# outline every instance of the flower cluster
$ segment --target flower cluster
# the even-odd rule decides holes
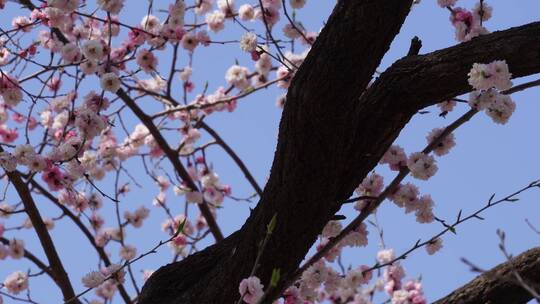
[[[483,22],[489,20],[492,14],[492,8],[484,2],[480,1],[472,11],[459,7],[453,7],[458,0],[438,0],[438,4],[442,7],[446,7],[450,9],[451,13],[450,20],[455,29],[456,40],[461,42],[468,41],[475,37],[489,33],[487,29],[483,26]]]
[[[515,103],[509,95],[500,92],[508,89],[512,86],[511,77],[508,66],[505,61],[496,60],[488,64],[481,64],[475,63],[472,68],[469,74],[469,83],[475,90],[469,94],[469,105],[473,108],[479,111],[484,110],[489,117],[495,122],[501,124],[505,124],[513,113],[516,107]]]

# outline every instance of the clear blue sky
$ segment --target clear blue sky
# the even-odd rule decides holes
[[[450,154],[438,159],[439,172],[427,182],[414,181],[423,193],[430,194],[436,203],[434,214],[451,222],[461,208],[465,214],[480,208],[494,192],[497,197],[510,193],[540,177],[538,153],[540,149],[537,132],[540,127],[538,118],[540,89],[536,88],[513,95],[517,108],[509,123],[503,126],[494,124],[486,115],[478,115],[455,133],[457,144]],[[503,261],[495,232],[498,228],[506,231],[509,250],[516,254],[538,245],[540,237],[528,228],[524,221],[526,217],[540,228],[539,205],[540,192],[534,190],[521,196],[520,202],[495,207],[484,213],[485,221],[470,221],[457,228],[457,235],[448,234],[443,238],[444,248],[434,256],[428,256],[422,248],[403,262],[408,277],[422,277],[428,301],[435,300],[475,277],[459,259],[464,257],[484,268],[489,268]],[[275,147],[281,110],[275,106],[275,98],[283,92],[274,87],[243,99],[234,114],[220,113],[210,116],[207,121],[241,157],[260,184],[264,184],[269,172]],[[456,44],[452,27],[448,20],[449,12],[439,7],[434,0],[424,0],[414,8],[379,69],[383,70],[394,61],[407,53],[410,39],[415,35],[423,39],[421,54]],[[411,216],[387,201],[378,211],[378,219],[385,232],[385,244],[399,253],[408,249],[419,238],[426,239],[441,229],[439,224],[417,224]],[[197,49],[193,66],[197,93],[208,80],[210,93],[223,84],[225,71],[236,60],[253,70],[253,65],[248,55],[241,53],[236,44]],[[58,223],[52,234],[77,291],[81,291],[80,276],[95,268],[96,260],[87,241],[74,228],[71,223]],[[148,178],[140,178],[146,186],[143,190],[132,185],[132,192],[122,200],[122,210],[132,210],[143,204],[152,210],[152,215],[141,230],[128,229],[127,243],[136,245],[143,251],[167,236],[159,229],[164,217],[163,212],[151,206],[151,201],[158,191]],[[424,148],[426,135],[432,128],[445,126],[469,108],[465,105],[461,105],[445,119],[438,117],[438,108],[428,108],[431,113],[415,117],[403,131],[397,141],[410,153]],[[494,8],[493,18],[485,24],[490,32],[535,21],[540,3],[534,0],[518,1],[488,1]],[[232,185],[234,196],[247,197],[252,191],[242,174],[228,156],[217,148],[210,148],[207,153],[222,181]],[[227,200],[218,214],[224,233],[230,234],[241,226],[254,205]],[[309,30],[319,30],[330,13],[335,1],[308,0],[308,5],[298,13],[298,17]],[[344,257],[345,265],[373,264],[379,241],[371,227],[368,248],[346,249]],[[37,299],[48,299],[42,303],[60,303],[59,294],[48,278],[42,277],[31,281],[32,295]],[[135,264],[136,276],[140,278],[139,269],[155,269],[171,260],[169,248],[162,247],[158,253],[150,256]],[[0,262],[0,280],[16,269],[27,269],[28,263],[9,259]],[[132,9],[131,5],[140,2],[131,0],[120,18],[137,24],[145,13],[140,9]],[[22,231],[17,237],[23,236],[31,251],[44,258],[32,231]],[[227,28],[216,40],[238,39],[241,31],[228,21]],[[23,13],[12,3],[8,3],[8,10],[2,12],[2,27],[11,22],[11,17]],[[37,199],[42,212],[52,216],[59,214],[43,199]],[[169,202],[176,213],[180,213],[184,206],[169,191]],[[129,161],[129,165],[137,177],[145,175],[137,161]],[[159,56],[162,71],[168,70],[168,53]],[[106,202],[105,207],[109,214],[108,225],[114,224],[112,203]],[[459,0],[458,5],[469,8],[475,5],[475,1]],[[383,168],[385,181],[390,181],[393,175]],[[340,213],[352,218],[353,210],[346,209]],[[17,223],[23,220],[19,215],[6,223]],[[181,56],[179,67],[186,63],[186,56]],[[111,190],[105,181],[100,184],[106,190]],[[116,249],[111,251],[113,260],[117,260]],[[127,122],[131,127],[136,123],[131,117]],[[155,8],[162,8],[157,0]],[[526,80],[517,79],[515,84]]]

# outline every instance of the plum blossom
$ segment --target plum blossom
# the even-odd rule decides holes
[[[449,150],[455,146],[455,138],[452,132],[440,140],[433,150],[434,153],[438,156],[440,156],[448,154]],[[428,134],[426,138],[429,144],[430,143],[431,143],[438,138],[439,138],[444,130],[444,128],[435,128]]]
[[[150,72],[155,70],[158,63],[158,60],[156,56],[150,51],[146,49],[143,49],[138,52],[137,53],[136,57],[136,61],[139,66],[142,70],[146,72]]]
[[[218,0],[217,3],[217,5],[220,11],[224,13],[227,16],[231,15],[235,13],[235,0]]]
[[[242,299],[245,303],[252,304],[258,303],[259,299],[264,295],[263,287],[264,287],[261,283],[259,277],[252,276],[242,280],[239,285],[239,292],[242,297]]]
[[[442,248],[442,239],[438,238],[430,242],[426,245],[426,250],[429,255],[433,255],[434,254]]]
[[[141,28],[146,31],[154,34],[158,34],[161,29],[162,26],[160,21],[159,18],[153,15],[146,15],[142,20],[140,24]]]
[[[181,44],[183,48],[191,52],[193,52],[196,47],[198,46],[199,42],[195,34],[190,32],[191,33],[187,33],[182,37]]]
[[[84,286],[88,288],[94,288],[98,286],[104,282],[106,278],[105,276],[102,272],[96,271],[91,271],[82,278],[81,280]]]
[[[378,262],[382,264],[391,262],[391,261],[395,259],[395,254],[393,249],[382,249],[384,250],[380,250],[377,254],[377,258]]]
[[[4,66],[5,65],[9,62],[10,54],[9,50],[6,48],[0,47],[0,66]]]
[[[124,217],[128,222],[130,224],[134,227],[137,228],[141,227],[143,223],[143,220],[147,218],[150,212],[150,210],[143,206],[141,206],[133,213],[127,211],[124,213]]]
[[[321,234],[324,237],[328,238],[337,236],[341,231],[342,230],[342,226],[340,222],[338,221],[329,221],[325,226]]]
[[[180,79],[185,82],[187,82],[190,78],[192,74],[193,71],[191,67],[189,66],[185,66],[179,74]]]
[[[47,4],[52,7],[59,9],[66,13],[70,13],[77,9],[79,5],[79,0],[47,0]]]
[[[301,37],[302,36],[302,32],[298,30],[303,28],[302,27],[300,23],[296,22],[295,23],[295,24],[288,23],[284,26],[282,30],[285,36],[291,39],[296,39]]]
[[[459,7],[452,9],[452,13],[450,19],[455,28],[456,40],[461,42],[468,41],[473,38],[484,34],[488,33],[487,29],[484,27],[482,25],[479,17],[471,12]]]
[[[511,116],[515,110],[516,106],[515,102],[512,100],[510,96],[506,95],[499,94],[494,100],[486,109],[486,114],[491,117],[494,122],[500,124],[506,124]]]
[[[238,13],[241,20],[245,21],[249,21],[253,19],[255,15],[255,10],[252,5],[248,4],[244,4],[240,6]]]
[[[445,7],[449,7],[454,6],[457,1],[458,0],[437,0],[438,5],[444,8]]]
[[[96,288],[95,290],[95,294],[105,300],[109,300],[113,298],[114,295],[117,290],[117,286],[116,283],[110,280],[107,280]]]
[[[208,29],[216,33],[224,29],[225,14],[222,12],[218,10],[215,11],[207,14],[206,13],[205,20],[208,26]]]
[[[430,195],[422,195],[418,200],[416,206],[416,213],[415,213],[417,221],[420,223],[428,223],[433,222],[434,218],[433,212],[432,209],[434,204],[432,199]]]
[[[95,61],[90,60],[86,60],[86,61],[81,62],[79,66],[82,72],[86,75],[90,75],[96,73],[98,68],[98,63]]]
[[[105,276],[108,277],[110,276],[114,282],[122,284],[125,280],[125,271],[120,264],[112,264],[111,265],[107,267],[103,270],[102,271]]]
[[[167,23],[169,25],[170,25],[181,28],[184,26],[184,21],[185,11],[186,9],[184,1],[177,1],[173,4],[169,5],[169,19]]]
[[[292,8],[295,9],[300,9],[304,7],[306,3],[307,0],[289,0],[289,2]]]
[[[315,263],[306,270],[302,275],[302,283],[312,288],[316,288],[325,281],[328,279],[329,273],[330,268],[325,265],[324,261],[319,260],[319,261]]]
[[[83,54],[88,60],[97,61],[101,60],[103,58],[104,54],[104,50],[103,45],[101,41],[95,40],[88,40],[83,44],[82,49],[81,48]]]
[[[124,0],[97,0],[97,5],[102,9],[110,13],[115,15],[119,13],[123,7],[124,3]]]
[[[263,22],[267,23],[270,27],[277,23],[280,19],[280,15],[279,8],[278,8],[274,6],[265,6],[262,10],[259,8],[255,10],[255,17]],[[270,0],[266,2],[268,3],[270,2],[275,3],[279,3],[279,7],[281,5],[281,1]],[[262,4],[265,5],[265,3]]]
[[[24,32],[29,32],[32,30],[31,21],[25,16],[19,16],[12,19],[12,25],[14,28],[22,30]]]
[[[377,196],[381,193],[384,186],[383,177],[380,175],[374,172],[373,172],[365,178],[355,191],[358,195],[362,195]]]
[[[14,238],[9,241],[9,255],[14,259],[21,259],[24,255],[25,251],[24,247],[25,245],[23,240]]]
[[[137,249],[134,247],[130,245],[125,245],[121,247],[119,253],[120,257],[125,260],[129,260],[134,259],[137,253]]]
[[[442,112],[441,115],[445,115],[447,113],[452,111],[455,107],[457,103],[455,100],[448,100],[437,104],[437,105],[441,111]]]
[[[240,43],[240,47],[243,51],[248,52],[252,52],[256,50],[257,44],[257,37],[255,33],[251,32],[246,32],[241,38]]]
[[[482,19],[482,21],[486,21],[490,19],[491,19],[493,10],[493,8],[484,1],[482,2],[478,2],[472,12],[478,19]]]
[[[4,286],[8,291],[9,292],[16,295],[25,290],[28,288],[28,275],[20,271],[16,271],[8,276],[4,281]]]
[[[198,15],[202,15],[208,13],[212,8],[212,6],[215,1],[216,0],[196,0],[196,1],[195,13]]]
[[[95,110],[88,108],[81,108],[76,111],[75,125],[79,130],[82,136],[86,137],[89,140],[100,134],[104,130],[106,126],[106,119],[98,114]]]
[[[226,73],[225,78],[227,82],[228,83],[241,90],[246,89],[249,85],[248,77],[249,71],[247,68],[237,65],[233,65],[228,69]]]
[[[74,43],[70,42],[63,46],[62,49],[61,54],[62,58],[65,62],[70,63],[76,62],[81,60],[81,53],[79,47]]]
[[[8,172],[12,172],[16,170],[17,168],[17,158],[10,153],[3,151],[5,152],[0,152],[0,166],[5,170]]]
[[[107,74],[103,74],[100,78],[100,84],[102,89],[106,91],[111,91],[109,92],[115,93],[119,90],[120,86],[120,80],[118,76],[114,73],[105,73]]]
[[[422,180],[426,180],[433,176],[437,172],[438,168],[435,160],[433,157],[422,152],[415,152],[410,155],[408,160],[407,165],[410,170],[412,176],[418,179]]]
[[[509,89],[512,85],[511,78],[511,74],[505,60],[497,60],[487,64],[474,63],[473,66],[468,75],[469,76],[468,81],[471,86],[477,90],[487,90],[494,87],[500,90],[505,90]]]
[[[388,149],[383,156],[380,161],[381,164],[387,164],[389,165],[391,170],[395,171],[399,171],[402,167],[406,166],[407,162],[407,157],[404,151],[400,146],[396,145],[392,145]]]

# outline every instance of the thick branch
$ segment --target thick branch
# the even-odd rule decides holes
[[[480,275],[472,281],[435,302],[435,304],[448,304],[452,303],[469,304],[483,303],[498,304],[519,304],[526,303],[532,299],[532,295],[521,286],[515,278],[514,271],[518,272],[528,286],[540,292],[540,246],[527,251],[512,259],[511,261],[503,263],[488,271]]]
[[[232,299],[237,295],[236,285],[252,265],[246,261],[254,261],[258,243],[264,234],[264,226],[276,212],[278,225],[261,262],[258,275],[267,284],[272,269],[281,268],[283,282],[298,265],[322,228],[340,206],[337,202],[345,200],[359,183],[372,169],[409,120],[419,109],[469,91],[466,75],[473,63],[506,59],[515,78],[540,72],[540,23],[534,23],[476,38],[469,42],[421,56],[409,56],[395,63],[363,94],[363,90],[379,61],[377,55],[385,51],[408,10],[401,1],[386,1],[374,3],[367,1],[341,1],[294,79],[289,92],[281,123],[279,140],[271,175],[260,202],[242,229],[217,246],[213,246],[179,263],[162,267],[147,283],[141,297],[141,303],[150,303],[154,300],[163,303],[185,303],[200,296],[204,299]],[[226,279],[231,283],[216,290],[206,288]],[[354,17],[360,24],[356,26],[348,19]],[[391,22],[388,16],[393,16],[397,19]],[[383,16],[384,23],[377,22]]]
[[[166,140],[159,131],[157,127],[153,123],[151,117],[145,114],[142,109],[140,109],[132,98],[124,91],[121,89],[116,93],[135,114],[140,121],[144,124],[172,164],[177,173],[192,191],[199,191],[197,186],[191,178],[179,159],[178,153],[170,147]],[[223,240],[223,235],[211,211],[206,202],[199,204],[197,204],[203,217],[204,217],[212,234],[217,241]]]
[[[70,218],[73,222],[81,231],[86,237],[99,255],[100,259],[104,262],[105,266],[109,266],[112,264],[108,256],[103,247],[98,246],[93,235],[77,216],[66,207],[59,202],[53,195],[37,182],[32,178],[29,181],[36,190],[41,194],[48,198],[52,203],[62,210],[63,214]],[[130,297],[125,288],[123,284],[117,284],[121,296],[125,303],[129,304],[131,301]]]
[[[495,60],[506,60],[513,78],[535,74],[540,72],[540,22],[532,23],[482,36],[475,38],[468,42],[423,55],[406,57],[393,64],[374,84],[363,99],[379,101],[383,99],[395,98],[394,105],[417,110],[468,92],[472,89],[466,80],[473,63],[488,63]],[[390,92],[383,93],[383,91],[391,89]]]
[[[412,0],[364,0],[360,1],[340,1],[291,84],[281,122],[277,149],[269,180],[265,187],[261,200],[241,230],[233,234],[222,242],[188,258],[182,262],[168,265],[155,272],[143,288],[139,303],[230,303],[238,301],[238,283],[250,273],[256,258],[259,243],[264,239],[267,225],[273,216],[277,213],[277,225],[273,235],[260,259],[260,266],[256,273],[267,286],[273,269],[280,268],[283,279],[292,274],[326,223],[340,207],[338,202],[347,199],[358,182],[379,160],[373,155],[381,155],[385,150],[384,143],[373,149],[373,141],[363,146],[351,146],[351,140],[360,131],[369,139],[381,133],[371,132],[384,124],[384,112],[374,109],[373,113],[365,112],[362,118],[351,111],[358,102],[358,98],[365,89],[381,59],[388,49],[410,9]],[[348,171],[348,153],[359,149],[372,150],[370,158],[352,181],[343,179],[344,173]],[[400,115],[402,123],[394,128],[394,137],[384,136],[387,146],[397,137],[397,132],[411,115]],[[368,121],[368,129],[358,130],[350,127],[364,120]],[[271,294],[268,298],[275,298],[277,294]]]

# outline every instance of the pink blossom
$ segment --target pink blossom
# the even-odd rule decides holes
[[[426,245],[426,250],[429,255],[433,255],[434,254],[442,248],[442,239],[438,238],[437,238]]]
[[[254,276],[246,278],[241,281],[239,287],[239,291],[243,301],[249,304],[253,304],[257,303],[259,299],[263,296],[264,291],[263,290],[263,286],[261,283],[259,278]]]
[[[410,155],[408,160],[407,165],[410,170],[412,176],[418,179],[426,180],[433,176],[437,172],[438,168],[435,161],[433,157],[422,152],[415,152]]]
[[[437,0],[439,6],[444,7],[442,8],[447,7],[454,6],[457,1],[458,0]]]
[[[449,150],[455,146],[455,139],[453,133],[450,133],[440,140],[433,150],[434,153],[438,156],[440,156],[448,154]],[[443,128],[435,128],[428,134],[426,138],[429,144],[433,142],[435,140],[439,138],[444,130]]]
[[[238,13],[241,20],[245,21],[249,21],[253,19],[255,15],[255,11],[252,5],[248,4],[244,4],[240,6]]]
[[[28,278],[26,274],[20,271],[16,271],[8,276],[4,281],[4,286],[8,291],[9,292],[16,295],[25,290],[28,288]]]
[[[441,115],[446,115],[446,113],[451,112],[455,107],[457,103],[455,100],[448,100],[437,104],[441,111],[442,112]]]
[[[110,13],[115,15],[119,13],[123,7],[124,3],[123,4],[124,0],[97,0],[97,3],[100,8]]]
[[[153,53],[146,49],[143,49],[138,51],[136,57],[136,61],[139,66],[142,70],[146,72],[150,72],[155,70],[158,63],[158,59],[157,58]]]
[[[289,3],[293,9],[300,9],[304,7],[306,3],[307,0],[289,0]]]
[[[433,212],[432,209],[434,204],[432,199],[430,195],[423,195],[418,199],[416,207],[417,209],[415,214],[416,214],[417,221],[420,223],[428,223],[433,222],[434,218]]]
[[[101,272],[97,271],[91,271],[91,272],[87,274],[82,278],[82,282],[85,287],[90,288],[94,288],[98,286],[104,282],[105,281],[105,277]]]
[[[213,12],[206,14],[205,20],[207,23],[209,31],[210,30],[216,33],[220,31],[224,28],[225,14],[222,12],[217,10]]]
[[[277,23],[280,19],[280,14],[278,8],[277,8],[273,6],[266,6],[261,10],[260,8],[255,10],[255,18],[259,19],[262,22],[266,22],[270,27]],[[281,3],[281,1],[272,0],[268,0],[267,3],[277,3],[277,2]]]
[[[52,167],[45,170],[42,175],[42,179],[46,182],[50,190],[55,191],[56,191],[60,190],[64,188],[64,186],[63,182],[64,176],[60,170],[57,166],[52,166]]]
[[[407,157],[404,151],[400,146],[396,145],[392,145],[383,156],[380,161],[381,164],[387,164],[389,165],[391,170],[398,171],[403,167],[406,166],[407,161]]]
[[[491,117],[494,122],[500,124],[506,124],[511,116],[515,110],[516,106],[515,102],[512,100],[510,96],[506,95],[499,94],[495,100],[486,108],[487,115]]]
[[[494,87],[500,90],[504,90],[509,89],[512,85],[511,78],[511,74],[509,71],[508,66],[504,60],[498,60],[492,62],[488,64],[483,64],[475,63],[470,71],[468,75],[469,76],[468,80],[470,85],[474,88],[478,90],[486,90]]]

